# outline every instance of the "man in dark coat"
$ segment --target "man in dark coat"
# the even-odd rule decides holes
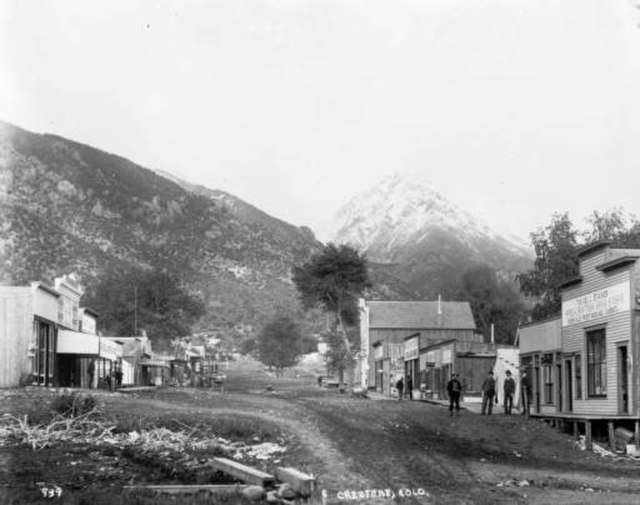
[[[510,415],[513,405],[513,395],[515,394],[516,386],[515,381],[511,375],[511,373],[508,369],[506,372],[506,377],[503,386],[503,394],[504,410],[506,415]]]
[[[460,405],[460,398],[462,386],[458,378],[458,374],[453,373],[451,378],[448,382],[447,386],[447,390],[449,398],[449,406],[450,416],[454,415],[453,414],[454,404],[456,409],[456,415],[459,415]]]
[[[413,400],[413,381],[411,376],[410,374],[407,378],[406,384],[407,386],[407,394],[409,398],[409,400]]]
[[[530,408],[530,403],[532,394],[531,383],[530,379],[526,370],[523,369],[521,379],[521,387],[522,411],[522,415],[525,415],[528,419]]]
[[[396,388],[398,392],[398,398],[400,401],[403,397],[404,382],[402,377],[400,377],[400,378],[396,383]]]
[[[493,402],[495,395],[495,381],[492,370],[490,371],[487,377],[484,381],[482,385],[483,400],[482,401],[481,415],[492,415]]]

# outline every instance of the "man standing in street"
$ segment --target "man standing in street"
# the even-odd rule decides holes
[[[458,378],[458,374],[453,373],[447,385],[447,390],[449,397],[449,406],[450,416],[454,415],[453,414],[454,404],[456,409],[456,415],[459,415],[460,405],[460,398],[462,387],[460,382]]]
[[[487,377],[484,381],[482,385],[483,400],[482,401],[481,415],[492,415],[493,402],[495,395],[495,381],[492,370],[490,371]]]
[[[413,380],[411,375],[409,375],[408,374],[406,383],[407,393],[409,400],[413,400]]]
[[[402,400],[403,396],[404,382],[402,376],[401,376],[399,380],[396,383],[396,388],[398,392],[398,400]]]
[[[503,392],[504,410],[506,415],[511,415],[513,404],[513,396],[515,393],[516,386],[515,381],[511,375],[511,373],[508,369],[506,372],[506,378],[504,382],[503,388]]]

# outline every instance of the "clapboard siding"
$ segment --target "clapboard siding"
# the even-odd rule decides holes
[[[633,321],[631,309],[578,323],[562,327],[562,352],[567,353],[578,353],[582,358],[582,383],[583,399],[575,399],[575,388],[573,388],[573,413],[584,414],[617,415],[619,410],[618,385],[618,343],[629,342],[629,352],[634,354]],[[612,258],[610,250],[607,246],[580,258],[580,270],[581,282],[563,290],[562,297],[564,303],[573,299],[626,282],[630,282],[630,297],[633,306],[637,268],[634,263],[608,273],[600,271],[595,267]],[[588,398],[588,375],[586,333],[596,327],[605,327],[606,337],[606,381],[606,398]],[[636,405],[632,388],[630,396],[630,410]]]
[[[406,338],[417,333],[420,333],[419,342],[419,350],[427,346],[444,341],[454,339],[462,341],[471,341],[481,338],[473,330],[459,329],[435,329],[395,328],[391,329],[385,328],[368,328],[369,347],[379,341],[384,345],[391,344],[403,344]],[[375,375],[374,364],[375,360],[373,352],[368,352],[368,379],[367,381],[369,386],[375,384]]]
[[[31,372],[31,364],[29,356],[29,347],[32,342],[33,332],[33,300],[30,288],[1,288],[0,293],[0,387],[13,387],[18,385],[22,375]]]
[[[559,349],[561,346],[561,318],[555,318],[524,326],[519,329],[519,346],[521,354],[538,351],[546,351]]]

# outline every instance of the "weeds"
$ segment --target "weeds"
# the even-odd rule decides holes
[[[76,417],[96,412],[98,408],[98,401],[96,397],[89,395],[84,395],[78,394],[74,393],[64,393],[55,397],[51,403],[51,410],[65,417]]]

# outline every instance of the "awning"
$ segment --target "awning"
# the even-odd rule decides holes
[[[58,354],[72,354],[93,355],[98,356],[100,352],[100,338],[94,335],[87,334],[68,330],[58,330],[57,346],[56,350]]]
[[[163,367],[167,367],[168,369],[169,365],[166,362],[162,360],[152,359],[142,359],[138,362],[140,366],[148,366]]]
[[[59,354],[72,354],[97,356],[111,361],[115,361],[122,356],[122,345],[109,339],[89,334],[68,330],[59,330],[58,335],[56,352]]]
[[[105,338],[100,338],[100,351],[99,353],[100,357],[113,361],[115,361],[123,356],[123,345],[115,341]]]

